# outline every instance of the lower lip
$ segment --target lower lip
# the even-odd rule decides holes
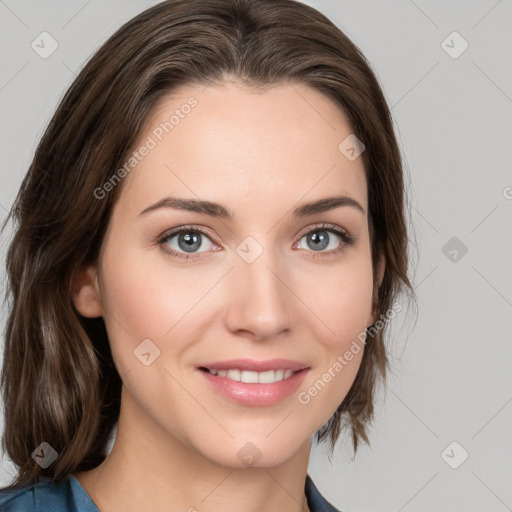
[[[246,383],[232,380],[227,378],[213,375],[206,371],[201,370],[197,370],[216,391],[232,402],[244,405],[255,406],[266,406],[276,404],[296,391],[303,381],[309,368],[306,368],[295,373],[288,378],[274,383]]]

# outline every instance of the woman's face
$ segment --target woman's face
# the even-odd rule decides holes
[[[345,141],[352,131],[338,108],[321,94],[305,86],[280,85],[261,94],[228,82],[222,85],[182,88],[157,106],[135,145],[136,159],[128,163],[125,187],[113,210],[98,262],[97,279],[93,285],[98,311],[80,304],[84,315],[104,317],[115,363],[138,417],[131,420],[173,438],[204,457],[227,466],[244,466],[240,449],[254,450],[256,466],[270,466],[288,460],[331,416],[346,395],[359,369],[364,346],[358,337],[373,320],[372,309],[373,279],[368,224],[367,188],[362,158],[354,158]],[[307,369],[278,384],[233,383],[237,372],[215,377],[197,367],[230,359],[290,360]],[[151,207],[165,199],[217,203],[220,207]],[[352,199],[321,212],[321,200],[345,196]],[[251,393],[258,385],[261,393],[256,399]],[[287,368],[288,363],[280,362],[278,368]],[[302,208],[313,202],[318,207]]]

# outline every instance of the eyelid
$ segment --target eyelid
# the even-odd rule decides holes
[[[333,231],[340,236],[343,234],[347,239],[351,241],[355,241],[355,237],[350,234],[347,230],[335,224],[323,222],[306,227],[296,236],[300,239],[305,235],[312,231],[319,230]]]
[[[193,231],[201,233],[208,236],[210,238],[215,238],[212,231],[210,229],[203,226],[190,224],[183,225],[177,226],[166,231],[157,237],[157,241],[161,241],[169,238],[170,237],[183,231]]]

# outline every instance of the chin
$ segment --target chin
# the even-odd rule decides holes
[[[302,447],[302,443],[290,444],[284,444],[279,438],[272,441],[268,439],[262,439],[255,435],[252,441],[248,436],[247,440],[245,441],[231,439],[229,446],[223,445],[222,450],[211,452],[209,449],[204,455],[216,464],[229,468],[235,469],[256,467],[254,468],[269,468],[278,466],[285,463],[297,453]],[[309,439],[306,440],[308,451],[310,447]],[[215,446],[222,446],[220,443]]]

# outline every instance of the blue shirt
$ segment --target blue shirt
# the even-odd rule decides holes
[[[0,488],[0,512],[100,512],[90,497],[77,479],[73,475],[69,475],[62,483],[56,484],[47,478],[35,484],[28,483],[14,489]],[[305,492],[310,512],[341,512],[330,504],[320,493],[308,474],[305,483]]]

